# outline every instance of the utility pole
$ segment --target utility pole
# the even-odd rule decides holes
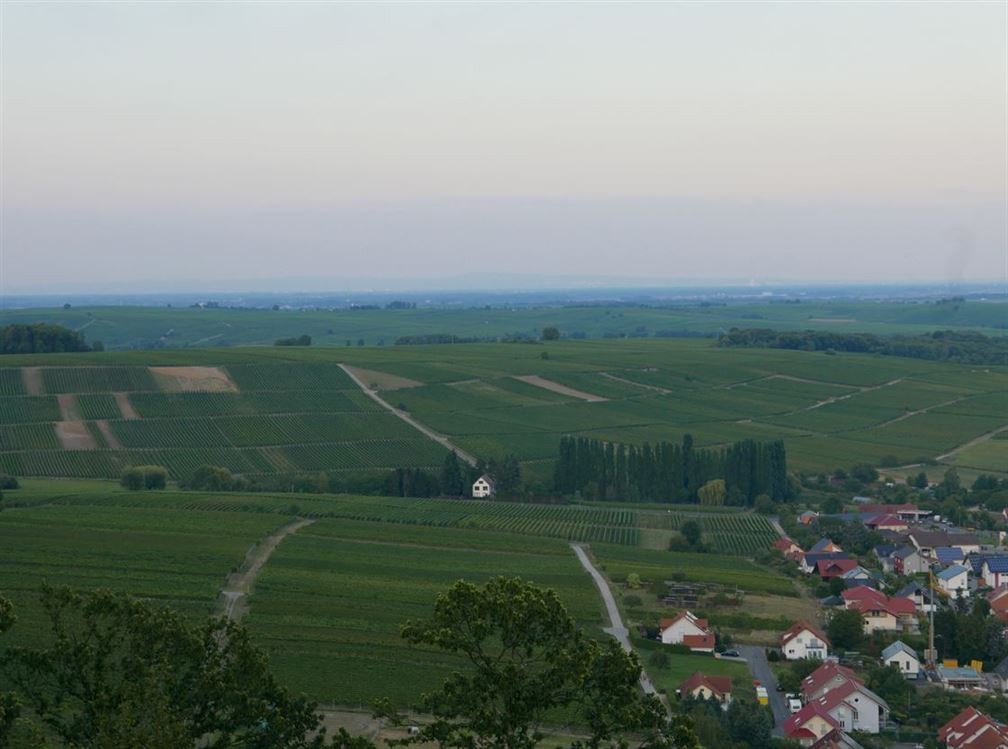
[[[929,569],[929,589],[930,602],[929,609],[929,646],[924,658],[929,669],[933,670],[936,664],[937,656],[935,649],[934,634],[935,587],[933,571]]]

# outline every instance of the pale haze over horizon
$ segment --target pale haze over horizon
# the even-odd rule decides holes
[[[494,274],[690,280],[835,281],[1008,281],[1008,3],[835,3],[23,3],[1,2],[0,291],[75,290],[244,279],[261,290],[280,278],[344,279],[482,277],[492,288]]]

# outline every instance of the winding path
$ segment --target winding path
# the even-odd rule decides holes
[[[590,575],[593,579],[605,605],[610,626],[602,629],[618,641],[625,652],[629,653],[633,652],[629,637],[629,631],[622,622],[621,616],[614,597],[604,576],[597,570],[580,544],[572,543],[570,545],[582,566]],[[640,686],[646,694],[657,696],[671,717],[671,709],[665,696],[659,693],[642,667],[640,678]]]
[[[459,448],[446,437],[428,427],[415,419],[407,413],[393,406],[380,396],[378,392],[370,388],[348,367],[342,363],[338,365],[355,383],[369,397],[379,405],[431,439],[457,454],[459,458],[474,467],[478,464],[475,457]]]
[[[257,576],[263,566],[280,543],[285,537],[314,522],[314,519],[298,519],[287,524],[265,538],[250,551],[240,571],[230,574],[222,591],[220,604],[224,617],[238,622],[244,615],[248,607],[242,603],[250,592]]]

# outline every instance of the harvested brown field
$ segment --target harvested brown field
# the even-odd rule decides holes
[[[79,410],[76,394],[58,394],[57,399],[62,421],[81,421],[83,418]]]
[[[548,380],[537,375],[521,375],[514,378],[529,384],[563,395],[576,398],[590,402],[600,402],[608,400],[607,398],[585,392]]]
[[[362,382],[367,387],[374,390],[392,390],[422,386],[424,383],[411,379],[379,371],[344,365],[346,369]]]
[[[115,392],[113,395],[123,418],[128,420],[140,418],[138,413],[136,412],[128,398],[128,394],[124,392]]]
[[[57,436],[64,448],[70,450],[93,450],[99,448],[95,440],[89,431],[85,422],[81,421],[62,421],[54,423]]]
[[[41,370],[39,367],[22,367],[21,371],[23,383],[28,395],[43,395],[43,386]]]
[[[122,449],[122,445],[112,431],[107,421],[103,420],[96,420],[95,424],[110,449]]]
[[[196,366],[159,366],[149,368],[160,388],[168,392],[234,392],[238,389],[234,383],[224,371],[218,367]]]

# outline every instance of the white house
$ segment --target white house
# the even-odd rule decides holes
[[[952,599],[964,598],[969,597],[968,576],[968,569],[961,565],[953,565],[939,572],[935,576],[938,584],[942,591]]]
[[[823,710],[837,721],[842,731],[862,731],[876,735],[888,723],[889,707],[883,699],[859,682],[847,681],[822,695],[817,701]]]
[[[1004,583],[1008,583],[1008,556],[985,556],[981,569],[985,584],[991,588],[996,588]]]
[[[495,486],[493,481],[488,475],[483,474],[472,484],[472,496],[475,498],[484,498],[493,496],[495,492]]]
[[[780,635],[779,641],[781,652],[787,660],[809,659],[825,660],[828,654],[829,642],[825,635],[817,628],[801,620]]]
[[[709,629],[708,620],[698,618],[689,611],[684,611],[674,618],[661,620],[660,625],[661,640],[663,644],[682,644],[698,652],[713,652],[715,647],[715,636]]]
[[[881,651],[883,663],[887,666],[895,665],[903,676],[908,679],[918,679],[920,671],[920,661],[915,651],[900,640],[897,640]]]

